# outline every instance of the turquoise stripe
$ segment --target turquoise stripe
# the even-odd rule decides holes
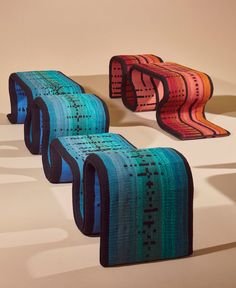
[[[24,123],[25,117],[26,117],[27,107],[27,99],[26,95],[24,91],[19,84],[15,83],[15,89],[17,100],[17,112],[18,110],[17,117],[17,122],[20,123]]]
[[[110,151],[105,153],[101,152],[97,153],[105,165],[108,174],[109,188],[109,225],[108,229],[109,233],[108,246],[108,265],[112,266],[120,264],[137,263],[142,262],[180,257],[185,256],[189,253],[189,236],[188,225],[189,205],[188,201],[190,192],[188,185],[188,176],[185,165],[182,158],[173,150],[169,148],[153,148],[151,149]]]
[[[27,86],[31,89],[33,98],[40,96],[53,95],[83,93],[83,91],[79,85],[69,78],[64,75],[58,71],[38,71],[20,72],[16,73]]]
[[[47,107],[49,113],[50,119],[50,132],[48,146],[48,151],[49,151],[50,144],[53,139],[64,136],[83,135],[97,133],[101,133],[105,132],[106,128],[106,122],[107,120],[103,104],[97,97],[92,94],[79,94],[77,95],[65,95],[60,97],[56,97],[52,95],[46,96],[41,97]],[[48,160],[50,164],[50,158],[48,153]],[[78,111],[78,107],[82,107],[79,109]],[[79,116],[77,113],[79,112]]]
[[[113,160],[109,158],[109,153],[102,153],[104,154],[97,153],[103,161],[106,166],[108,174],[109,174],[109,187],[110,191],[109,195],[110,199],[109,208],[110,212],[109,217],[109,248],[108,246],[109,254],[109,263],[113,263],[117,259],[119,259],[120,253],[118,249],[118,241],[116,241],[116,237],[119,237],[119,228],[122,224],[118,222],[119,216],[119,211],[117,208],[117,204],[119,201],[119,186],[120,184],[122,188],[122,185],[118,180],[116,176],[116,163],[112,161]]]
[[[176,226],[175,229],[176,238],[174,244],[176,253],[174,254],[180,253],[180,255],[188,254],[188,244],[187,246],[189,240],[188,235],[188,217],[189,209],[188,205],[189,201],[189,195],[187,192],[189,188],[188,185],[188,177],[185,165],[183,161],[177,161],[173,170],[173,176],[175,177],[176,189],[176,195],[175,199],[177,210],[176,208],[175,221]],[[166,151],[169,154],[170,160],[173,163],[176,158],[181,159],[179,155],[173,150]]]
[[[79,84],[78,84],[58,71],[39,71],[19,72],[15,73],[28,87],[31,92],[33,99],[28,99],[33,101],[36,97],[52,95],[60,95],[71,94],[71,95],[84,93],[83,87],[82,89]],[[17,123],[24,123],[27,112],[28,103],[27,99],[26,92],[23,87],[16,82],[14,87],[17,98],[16,108],[17,112]]]
[[[72,136],[60,137],[58,138],[62,146],[66,149],[68,154],[76,161],[79,168],[80,174],[80,191],[77,192],[80,194],[80,205],[79,209],[82,217],[84,216],[84,197],[82,184],[83,178],[83,168],[84,162],[87,156],[93,152],[97,153],[99,151],[108,151],[112,150],[114,151],[124,149],[134,149],[134,147],[129,143],[121,136],[117,134],[109,133],[100,133],[102,134],[97,134],[78,136]],[[97,194],[95,200],[94,206],[95,212],[94,214],[98,215],[99,212],[95,209],[101,209],[97,205],[99,204],[100,198],[100,193],[99,195],[100,190],[97,190]],[[94,226],[94,232],[100,230],[100,220],[96,218]]]

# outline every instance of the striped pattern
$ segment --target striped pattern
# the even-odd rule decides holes
[[[213,85],[209,76],[204,73],[188,68],[178,64],[165,62],[157,64],[145,64],[133,65],[130,71],[130,80],[132,84],[134,98],[146,101],[146,107],[150,107],[151,111],[156,105],[157,109],[157,122],[163,129],[182,140],[217,137],[226,136],[230,134],[228,131],[212,123],[206,119],[204,111],[207,101],[211,98],[213,91]],[[136,111],[143,111],[143,106],[137,101]],[[150,95],[146,96],[145,91],[149,91]]]
[[[209,76],[204,73],[195,70],[175,63],[162,62],[162,60],[156,56],[150,55],[122,55],[112,57],[110,61],[109,76],[109,82],[110,98],[117,98],[121,97],[124,104],[128,109],[137,112],[156,110],[157,121],[161,128],[173,135],[182,140],[186,140],[227,136],[231,134],[228,131],[208,121],[205,116],[205,106],[208,100],[212,97],[213,91],[213,85]]]
[[[162,62],[161,58],[154,55],[148,54],[144,54],[142,55],[120,55],[112,57],[110,61],[109,68],[109,94],[111,98],[122,98],[124,104],[130,107],[135,106],[136,100],[133,96],[130,84],[128,80],[128,73],[132,65],[137,64],[157,63]]]
[[[53,95],[76,94],[80,93],[84,93],[84,89],[78,84],[71,79],[66,76],[61,72],[51,70],[53,71],[38,71],[22,72],[12,73],[9,78],[9,89],[11,105],[11,114],[7,115],[11,123],[24,123],[27,113],[32,103],[33,99],[39,96]]]
[[[91,134],[97,134],[107,132],[109,127],[109,117],[106,105],[102,100],[95,95],[91,94],[81,94],[75,95],[66,94],[56,98],[54,95],[37,97],[32,106],[32,118],[29,122],[27,117],[25,124],[25,138],[28,149],[34,154],[38,154],[42,152],[42,157],[45,174],[49,180],[51,180],[50,173],[51,167],[50,152],[49,148],[52,141],[56,138],[64,136],[84,135]]]
[[[95,153],[101,151],[115,151],[136,149],[128,141],[118,134],[108,133],[104,133],[100,134],[77,136],[60,137],[52,141],[51,148],[51,172],[47,175],[53,183],[64,182],[73,182],[72,194],[74,219],[79,229],[86,235],[87,228],[84,222],[84,206],[83,177],[83,169],[85,158],[91,153]],[[100,233],[100,192],[97,190],[96,198],[94,201],[95,217],[91,234],[95,235]],[[100,189],[96,179],[95,189]]]
[[[84,175],[84,190],[87,233],[92,232],[96,214],[94,210],[97,194],[101,192],[101,245],[100,258],[102,266],[110,266],[144,262],[182,257],[192,253],[192,238],[193,186],[191,172],[188,164],[184,157],[175,150],[168,148],[154,148],[150,149],[100,152],[89,155],[85,162]],[[100,190],[95,187],[100,182]],[[99,182],[95,179],[99,177]]]
[[[44,71],[40,72],[31,72],[15,73],[10,76],[10,89],[12,112],[8,117],[12,123],[25,123],[25,140],[27,148],[34,154],[42,154],[44,172],[49,181],[56,183],[73,181],[72,193],[74,218],[78,227],[84,234],[92,236],[101,235],[100,260],[103,266],[111,266],[182,257],[192,253],[192,218],[193,186],[190,168],[185,158],[175,150],[167,148],[158,148],[138,150],[120,135],[108,133],[109,125],[109,116],[106,104],[98,97],[92,94],[83,94],[83,88],[61,73],[56,71]],[[157,62],[161,59],[151,55],[140,55],[134,57],[138,63]]]

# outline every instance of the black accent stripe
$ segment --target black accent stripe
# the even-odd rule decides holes
[[[102,160],[98,156],[94,154],[90,154],[87,158],[84,165],[84,189],[86,205],[86,215],[85,220],[86,224],[85,226],[91,229],[93,224],[92,222],[94,218],[94,209],[89,209],[89,202],[91,205],[94,198],[94,185],[95,170],[98,176],[100,186],[101,200],[101,229],[100,238],[101,236],[100,245],[100,262],[102,266],[107,267],[109,266],[109,261],[108,257],[109,253],[109,222],[110,208],[109,185],[108,174],[105,166]],[[87,230],[86,232],[91,232]]]
[[[164,87],[164,93],[163,98],[158,104],[156,111],[156,115],[157,121],[160,127],[164,130],[173,135],[181,140],[189,140],[199,138],[197,139],[206,138],[202,136],[196,137],[197,136],[186,138],[182,137],[182,134],[168,126],[162,121],[160,112],[163,106],[168,102],[169,96],[169,89],[167,81],[165,77],[156,72],[153,72],[148,69],[143,68],[138,65],[135,64],[131,67],[130,72],[131,75],[133,70],[137,70],[145,73],[155,78],[158,77],[158,78],[162,83]],[[135,88],[133,83],[132,82],[132,87],[135,92]],[[159,64],[154,64],[157,65]],[[182,123],[181,119],[180,120]]]
[[[144,87],[146,87],[146,84],[143,78],[143,74],[141,72],[141,82],[142,82]],[[139,64],[143,64],[139,61],[141,60],[136,56],[134,55],[133,57],[137,60]],[[145,60],[146,60],[146,59],[145,58]]]
[[[174,151],[181,157],[184,163],[188,177],[188,189],[189,193],[188,204],[188,233],[189,237],[188,241],[189,245],[189,254],[192,254],[193,250],[193,205],[194,189],[193,178],[190,166],[186,158],[178,151],[172,148],[170,148]]]
[[[181,73],[174,70],[170,68],[166,67],[161,67],[168,71],[175,73],[181,77],[185,84],[186,92],[186,96],[181,106],[179,106],[178,113],[178,117],[181,122],[188,126],[192,129],[195,130],[201,134],[203,138],[205,138],[204,134],[198,129],[194,127],[192,127],[189,123],[184,121],[181,116],[181,110],[184,106],[188,98],[188,86],[186,81],[184,77]],[[193,121],[193,122],[197,123],[194,121]],[[156,66],[158,66],[157,64]],[[191,120],[191,117],[190,118]]]
[[[128,108],[130,110],[135,112],[138,104],[137,103],[137,96],[132,82],[130,78],[130,73],[128,73],[127,69],[127,65],[124,59],[120,56],[114,56],[110,59],[109,66],[109,97],[112,98],[121,98],[119,97],[113,97],[112,94],[112,63],[113,61],[117,61],[121,65],[122,75],[121,96],[123,103],[127,109]],[[129,102],[126,96],[126,84],[128,80],[129,85],[130,85],[133,96],[132,99],[132,104]],[[155,57],[161,62],[163,62],[163,60],[159,57],[155,55],[151,54],[154,58]],[[130,56],[134,56],[132,55],[127,55]]]
[[[33,97],[31,89],[25,83],[17,74],[18,73],[12,73],[9,78],[9,91],[11,106],[11,113],[7,115],[7,116],[9,120],[12,124],[16,124],[17,123],[18,113],[17,107],[18,105],[17,100],[17,96],[15,88],[15,83],[16,83],[23,89],[27,99],[27,104],[28,108],[27,108],[28,110],[33,100]]]
[[[17,123],[18,113],[17,108],[18,104],[17,101],[17,97],[15,87],[15,83],[16,83],[23,89],[27,99],[27,112],[30,108],[33,100],[33,97],[32,92],[30,88],[17,74],[18,73],[12,73],[9,77],[9,91],[11,107],[11,112],[7,116],[9,120],[12,124],[16,124]],[[81,93],[85,93],[85,91],[83,87],[72,79],[60,71],[55,70],[55,72],[57,72],[61,74],[65,77],[71,80],[71,81],[79,86],[81,90]],[[34,71],[37,72],[41,72],[39,71]],[[49,84],[52,85],[52,83]]]

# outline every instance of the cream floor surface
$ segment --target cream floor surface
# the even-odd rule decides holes
[[[5,115],[9,108],[9,102],[1,106],[0,123],[0,288],[28,287],[53,288],[70,287],[104,287],[176,287],[180,288],[193,287],[199,288],[204,287],[236,287],[236,137],[236,96],[226,95],[215,95],[207,107],[207,118],[233,132],[230,137],[214,139],[189,141],[179,141],[159,128],[156,122],[154,112],[138,113],[133,113],[124,108],[120,100],[109,100],[108,95],[108,78],[105,74],[97,76],[80,76],[73,78],[86,87],[86,90],[102,96],[108,104],[111,117],[111,131],[120,133],[138,147],[150,147],[163,146],[176,148],[187,157],[192,168],[195,186],[194,209],[194,256],[183,259],[115,268],[102,268],[99,263],[99,238],[91,238],[83,236],[77,229],[73,220],[71,204],[71,184],[52,185],[45,178],[42,170],[41,157],[31,155],[24,146],[23,137],[23,125],[10,125]]]

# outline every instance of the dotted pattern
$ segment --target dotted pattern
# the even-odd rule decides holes
[[[94,153],[101,151],[118,151],[123,149],[127,149],[131,150],[136,149],[121,136],[117,134],[109,133],[101,133],[103,134],[98,134],[78,136],[59,137],[58,140],[65,150],[66,150],[67,158],[69,157],[75,160],[78,166],[78,170],[80,182],[78,184],[77,180],[74,184],[76,186],[73,190],[73,208],[75,220],[80,230],[83,231],[83,227],[84,223],[78,220],[84,217],[84,207],[83,194],[84,194],[82,185],[83,179],[83,168],[84,162],[86,158],[89,154]],[[93,233],[96,234],[100,232],[100,214],[101,213],[95,212],[96,218],[94,221]],[[96,210],[99,209],[100,212],[100,192],[96,194],[94,209]],[[65,155],[60,155],[60,156],[65,158]],[[56,142],[53,146],[55,147],[56,150],[55,144],[58,145]],[[74,164],[70,163],[68,164],[71,166]]]
[[[41,96],[54,95],[76,94],[84,92],[83,88],[78,84],[60,72],[58,71],[49,70],[47,71],[39,71],[19,72],[11,74],[9,78],[10,92],[10,98],[12,106],[12,114],[16,119],[16,123],[24,123],[29,105],[31,105],[32,101],[37,97]]]
[[[38,146],[41,144],[41,149],[46,165],[50,165],[50,157],[49,150],[51,141],[59,137],[64,136],[83,135],[107,132],[108,126],[107,112],[104,103],[96,96],[92,94],[77,94],[72,95],[69,94],[65,95],[60,95],[60,97],[55,97],[54,95],[46,96],[42,96],[35,99],[34,108],[34,112],[31,116],[37,118],[37,113],[42,113],[42,118],[41,116],[42,123],[33,119],[31,120],[38,123],[32,128],[36,131],[32,133],[32,145]],[[41,143],[37,143],[39,141],[39,137],[34,137],[40,129],[39,127],[42,127],[41,136]]]
[[[25,119],[27,111],[27,97],[24,90],[22,89],[20,85],[15,82],[15,92],[17,96],[18,101],[17,106],[18,107],[17,112],[17,122],[19,123],[23,123]]]
[[[102,211],[108,219],[109,227],[107,228],[108,234],[103,230],[101,242],[107,241],[107,245],[102,245],[101,258],[104,266],[110,266],[133,263],[146,262],[155,260],[175,258],[191,254],[192,250],[192,197],[193,189],[191,184],[191,176],[188,164],[185,162],[180,154],[173,150],[168,148],[154,148],[150,149],[100,152],[96,153],[98,157],[102,160],[108,173],[109,203],[105,211]],[[105,255],[107,255],[107,259],[104,260]]]
[[[210,79],[206,74],[180,65],[175,63],[170,63],[166,62],[157,64],[141,64],[133,66],[130,72],[130,80],[134,88],[134,94],[137,99],[142,98],[145,103],[139,103],[135,111],[143,111],[143,105],[146,107],[154,105],[157,109],[157,120],[160,126],[166,131],[183,140],[205,138],[225,136],[229,135],[228,131],[210,122],[205,118],[204,109],[207,102],[210,98],[212,94],[212,84]],[[153,97],[153,102],[149,102],[149,98],[145,96],[147,90]],[[150,80],[145,82],[140,81],[141,78]]]
[[[118,98],[122,97],[123,102],[132,108],[135,104],[136,100],[133,96],[132,89],[129,81],[128,80],[128,73],[133,64],[137,64],[158,63],[163,61],[159,57],[149,54],[145,54],[141,55],[120,55],[112,57],[110,61],[110,70],[109,74],[110,90],[110,98]]]

